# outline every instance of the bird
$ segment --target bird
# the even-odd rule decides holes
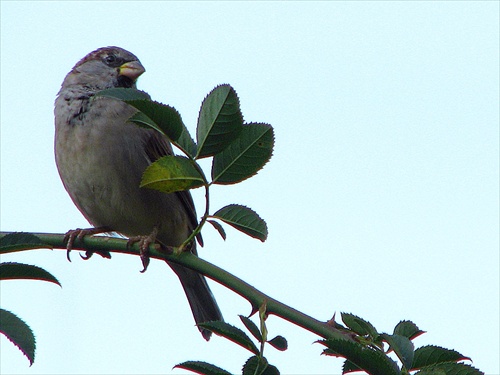
[[[106,232],[114,232],[129,238],[131,242],[140,241],[142,245],[157,241],[164,246],[177,247],[187,239],[198,223],[194,203],[189,190],[166,194],[155,190],[140,187],[141,176],[147,167],[161,157],[174,154],[171,143],[166,136],[155,130],[141,127],[128,120],[138,111],[121,100],[95,95],[102,90],[112,88],[136,88],[137,79],[145,72],[145,68],[134,54],[120,47],[110,46],[96,49],[78,61],[65,77],[56,98],[54,107],[55,129],[54,149],[57,168],[64,187],[76,206],[94,228],[72,230],[68,232],[68,252],[75,237]],[[183,266],[167,261],[179,279],[186,295],[196,323],[223,320],[221,312],[204,276]],[[209,330],[198,327],[207,342],[212,334]],[[192,241],[187,249],[197,256],[196,241]],[[201,234],[196,238],[202,246]]]

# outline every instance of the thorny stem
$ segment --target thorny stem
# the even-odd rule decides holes
[[[149,249],[150,257],[176,263],[197,271],[231,290],[246,299],[252,305],[252,314],[259,311],[259,307],[266,305],[266,315],[275,315],[318,335],[326,339],[341,339],[353,341],[351,336],[338,330],[328,323],[320,321],[280,302],[263,293],[244,281],[224,270],[188,252],[183,252],[179,254],[174,254],[166,249],[157,249],[153,243]],[[139,245],[127,246],[127,240],[113,237],[94,236],[87,236],[82,239],[76,238],[73,250],[95,251],[99,250],[125,254],[140,255]],[[64,241],[64,234],[32,233],[39,238],[40,243],[19,244],[17,247],[11,246],[0,248],[0,255],[12,252],[48,248],[66,250],[66,245]],[[9,232],[0,232],[0,239],[9,234]]]

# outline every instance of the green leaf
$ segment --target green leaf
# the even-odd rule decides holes
[[[255,345],[247,335],[242,330],[227,323],[220,321],[212,321],[198,324],[198,326],[209,330],[236,343],[241,346],[253,353],[258,355],[259,351]]]
[[[197,146],[184,124],[183,123],[183,128],[181,133],[178,139],[172,142],[175,144],[175,145],[192,158],[194,158],[197,152]]]
[[[241,130],[243,122],[243,117],[240,109],[239,100],[236,93],[232,87],[227,85],[220,85],[213,89],[204,100],[201,106],[198,120],[197,131],[198,151],[197,158],[201,158],[214,155],[220,152],[230,144],[237,137]]]
[[[248,330],[249,330],[254,337],[260,342],[264,341],[263,340],[262,336],[256,324],[247,317],[243,316],[244,315],[239,315],[240,319]]]
[[[273,129],[269,124],[255,123],[251,123],[243,126],[240,135],[226,149],[214,156],[212,167],[212,177],[213,183],[222,184],[233,184],[244,180],[256,174],[270,159],[272,155],[274,144],[274,134]]]
[[[359,343],[342,339],[332,339],[316,341],[330,348],[323,351],[323,354],[328,355],[345,358],[352,362],[355,365],[372,375],[402,375],[396,363],[390,358],[382,352],[363,345]]]
[[[260,218],[256,212],[245,206],[232,204],[222,208],[213,214],[211,217],[219,219],[232,226],[238,230],[254,238],[256,238],[264,242],[267,238],[268,233],[267,226],[264,220]]]
[[[226,234],[224,229],[220,223],[214,220],[207,220],[219,233],[223,239],[224,240],[226,240]]]
[[[141,187],[145,187],[161,191],[167,193],[171,193],[199,187],[204,185],[204,179],[198,171],[193,165],[190,160],[184,157],[169,155],[159,159],[148,167],[142,176]]]
[[[412,322],[410,321],[400,321],[396,326],[393,333],[399,335],[406,337],[412,340],[424,333],[426,332],[421,330]]]
[[[139,111],[132,116],[128,119],[130,122],[134,122],[135,123],[141,127],[146,128],[151,128],[161,133],[163,133],[163,131],[159,128],[157,124],[146,115]]]
[[[181,136],[184,126],[180,114],[175,108],[155,101],[147,100],[126,100],[125,102],[140,111],[150,119],[158,126],[154,129],[161,129],[161,132],[167,136],[170,140],[175,141]]]
[[[342,374],[346,374],[352,372],[362,371],[362,369],[350,361],[345,359],[342,370]]]
[[[262,374],[263,375],[280,375],[278,368],[270,364],[268,364],[268,365]]]
[[[0,238],[0,254],[4,254],[17,251],[29,249],[44,248],[52,248],[52,246],[45,244],[36,236],[30,233],[22,232],[13,232],[15,233],[10,233]]]
[[[356,333],[362,336],[369,335],[372,339],[376,339],[379,334],[373,325],[369,322],[355,315],[348,313],[341,313],[341,317],[342,321],[346,324],[346,326]]]
[[[34,334],[28,325],[14,314],[4,309],[0,309],[0,333],[3,333],[13,344],[17,346],[28,359],[30,363],[30,367],[34,363],[36,343]]]
[[[180,144],[192,153],[193,149],[194,141],[189,142],[188,137],[189,133],[183,123],[179,112],[174,108],[168,105],[151,100],[148,94],[142,91],[134,89],[118,88],[114,88],[101,91],[95,96],[107,97],[118,99],[123,101],[140,111],[143,115],[134,114],[129,120],[144,126],[147,126],[159,131],[166,135],[171,141],[176,142],[182,137]]]
[[[428,345],[416,349],[411,369],[414,370],[422,368],[428,366],[445,362],[457,362],[463,360],[471,360],[469,358],[456,351],[432,345]]]
[[[443,363],[423,368],[422,370],[414,374],[416,375],[484,375],[485,373],[469,365],[456,363]]]
[[[150,96],[145,92],[140,90],[129,88],[111,88],[100,91],[94,97],[105,97],[117,99],[124,101],[135,100],[149,100]]]
[[[278,369],[274,366],[269,364],[266,358],[262,357],[252,356],[246,362],[243,367],[242,372],[243,375],[279,375],[280,373]]]
[[[287,340],[282,336],[279,335],[268,341],[268,343],[278,350],[283,351],[287,350],[288,347]]]
[[[189,156],[194,157],[196,153],[197,147],[184,124],[182,124],[182,131],[180,135],[177,140],[172,140],[172,143],[180,149]],[[152,128],[156,130],[165,135],[167,134],[152,120],[142,112],[139,111],[129,118],[129,121],[133,122],[142,127]]]
[[[62,285],[59,282],[52,274],[40,267],[32,265],[18,263],[12,262],[6,262],[4,263],[0,263],[0,280],[19,279],[31,279],[52,282],[60,286]]]
[[[221,368],[209,363],[200,361],[187,361],[174,366],[174,368],[179,368],[191,371],[199,374],[208,375],[231,375],[231,373]]]
[[[389,350],[394,350],[394,351],[407,370],[411,369],[414,357],[414,346],[412,342],[406,337],[399,335],[390,335],[385,333],[380,335],[390,346]]]

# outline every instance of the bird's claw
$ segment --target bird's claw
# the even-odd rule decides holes
[[[76,239],[81,240],[88,235],[92,235],[111,231],[106,227],[98,227],[96,228],[90,228],[86,229],[76,228],[78,229],[68,231],[65,235],[63,241],[66,242],[66,248],[67,252],[66,254],[67,258],[71,263],[70,253],[73,248]],[[101,255],[102,257],[110,259],[111,257],[110,253],[106,251],[95,251],[87,250],[84,256],[80,255],[82,259],[87,260],[95,253]]]
[[[129,240],[127,244],[127,248],[129,248],[135,244],[135,243],[139,243],[139,254],[144,269],[139,272],[144,273],[147,269],[150,262],[149,247],[152,243],[153,245],[156,241],[156,237],[158,232],[156,226],[149,235],[145,236],[137,236],[129,238]]]

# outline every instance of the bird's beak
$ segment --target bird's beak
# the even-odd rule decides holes
[[[119,67],[119,75],[121,75],[127,77],[133,81],[135,82],[140,75],[145,72],[145,69],[139,61],[131,61],[133,62],[128,62],[124,64]]]

